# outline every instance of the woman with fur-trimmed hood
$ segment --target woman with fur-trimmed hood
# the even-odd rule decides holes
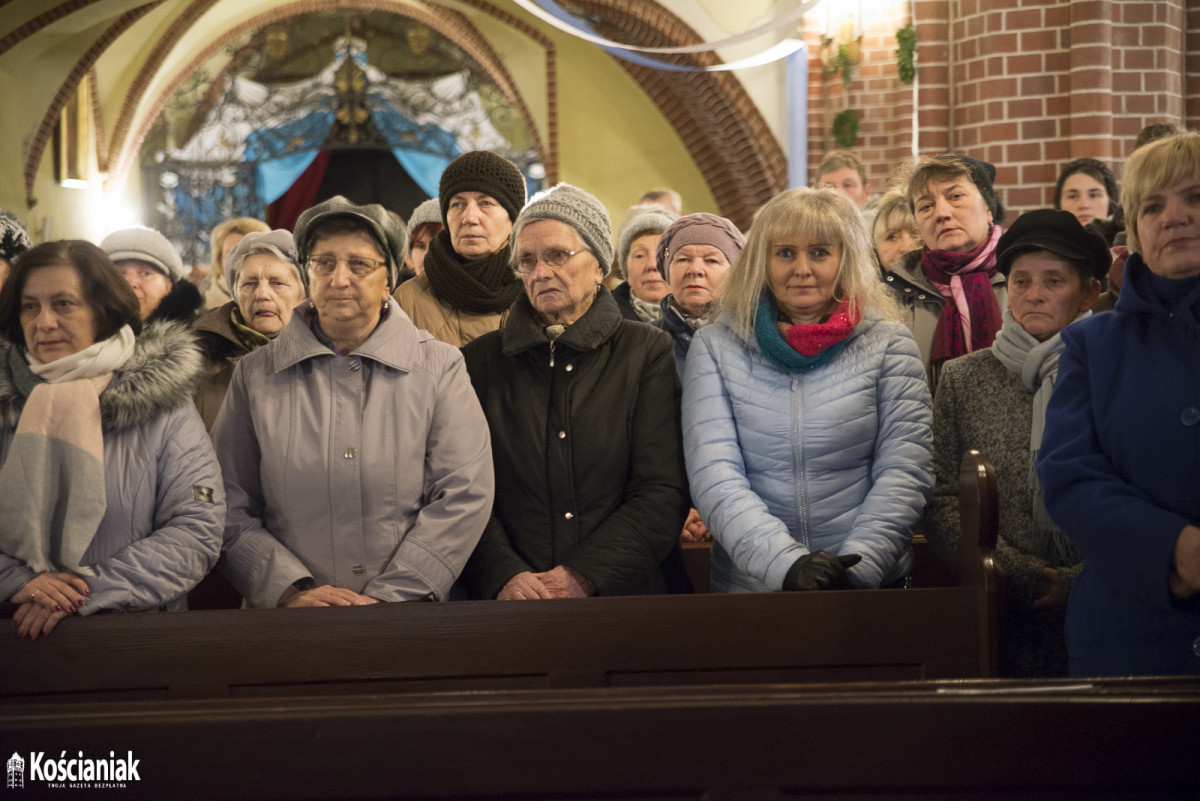
[[[0,431],[0,599],[9,603],[20,635],[32,639],[49,634],[64,616],[110,610],[186,609],[186,594],[214,566],[220,552],[225,509],[224,492],[214,451],[192,401],[193,388],[204,362],[191,334],[180,323],[140,323],[137,297],[102,250],[79,240],[44,243],[22,256],[0,297]]]

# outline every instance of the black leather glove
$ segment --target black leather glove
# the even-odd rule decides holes
[[[846,570],[861,561],[862,556],[855,554],[836,556],[822,549],[799,558],[791,567],[785,577],[783,584],[783,590],[790,591],[832,589],[848,588]]]

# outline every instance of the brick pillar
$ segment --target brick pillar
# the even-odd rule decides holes
[[[1185,68],[1185,107],[1184,122],[1186,127],[1191,130],[1200,129],[1200,5],[1194,3],[1185,12],[1184,52]]]
[[[1070,149],[1072,158],[1091,157],[1110,162],[1113,155],[1113,136],[1112,3],[1108,0],[1085,0],[1070,3]]]
[[[914,24],[916,30],[918,46],[917,79],[917,151],[924,153],[942,153],[953,149],[950,85],[950,3],[945,0],[916,0],[916,18]]]

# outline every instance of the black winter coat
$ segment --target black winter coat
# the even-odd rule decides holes
[[[490,599],[515,575],[524,571],[543,572],[560,565],[574,569],[596,585],[601,596],[689,591],[677,542],[689,508],[680,423],[680,391],[670,338],[650,326],[625,320],[609,291],[603,287],[587,312],[551,344],[525,295],[517,301],[504,328],[477,338],[463,348],[467,369],[490,427],[497,489],[492,517],[462,577],[472,597]]]

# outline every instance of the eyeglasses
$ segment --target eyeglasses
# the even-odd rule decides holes
[[[517,271],[524,276],[534,272],[539,261],[546,263],[551,269],[556,270],[562,268],[572,256],[588,251],[583,250],[571,251],[559,249],[550,249],[540,254],[524,253],[517,258]]]
[[[343,258],[339,258],[331,254],[321,254],[310,257],[307,262],[308,268],[317,274],[325,276],[330,275],[335,271],[339,262],[345,262],[351,273],[360,278],[365,277],[373,272],[387,262],[383,260],[354,256]]]

